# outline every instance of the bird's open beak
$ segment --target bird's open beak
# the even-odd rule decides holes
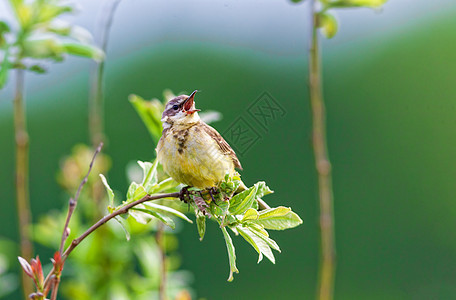
[[[191,95],[186,99],[183,105],[184,111],[185,112],[188,114],[193,114],[194,112],[201,111],[198,109],[192,109],[192,108],[194,104],[194,97],[198,90],[194,90]]]

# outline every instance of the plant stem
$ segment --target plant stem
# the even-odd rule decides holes
[[[159,300],[165,300],[166,298],[166,273],[167,275],[166,268],[166,251],[164,241],[164,225],[162,222],[158,222],[158,225],[156,235],[156,240],[160,254],[160,273],[159,294]]]
[[[51,298],[49,299],[54,300],[56,300],[57,299],[58,289],[60,281],[60,280],[58,277],[53,280],[55,280],[53,289],[51,294]]]
[[[257,200],[260,208],[263,210],[266,209],[270,209],[271,207],[263,200],[259,198]]]
[[[29,193],[28,185],[29,175],[29,138],[27,130],[24,96],[24,69],[16,69],[16,87],[14,101],[14,122],[16,153],[16,197],[18,220],[20,239],[20,255],[29,262],[33,253],[33,246],[30,240],[28,231],[31,220]],[[24,272],[22,272],[22,285],[24,296],[28,299],[28,295],[34,291],[31,282]]]
[[[89,99],[89,133],[92,144],[94,147],[100,143],[105,141],[104,126],[104,103],[103,84],[105,60],[97,63],[92,72],[91,87],[91,93]],[[107,17],[100,25],[100,36],[99,40],[100,48],[106,53],[108,43],[109,31],[111,27],[115,11],[121,0],[114,0],[108,4],[109,6],[106,13],[102,15]]]
[[[313,0],[311,2],[312,23],[311,30],[311,46],[309,58],[309,76],[310,98],[312,117],[312,137],[316,168],[318,175],[319,198],[320,208],[321,251],[319,274],[318,299],[323,300],[328,300],[333,299],[333,289],[334,283],[336,262],[335,255],[335,246],[333,212],[333,197],[331,171],[331,164],[328,156],[326,132],[326,117],[324,101],[322,93],[321,72],[321,67],[318,36],[318,23],[317,2]]]

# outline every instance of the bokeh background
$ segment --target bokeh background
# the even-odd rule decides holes
[[[161,97],[164,89],[169,88],[175,92],[201,90],[197,97],[198,108],[222,111],[224,120],[213,124],[221,133],[240,115],[245,115],[262,137],[240,159],[244,167],[243,180],[250,184],[264,179],[276,192],[265,199],[272,205],[279,204],[292,207],[304,220],[304,224],[293,230],[271,233],[283,251],[276,256],[276,266],[266,261],[256,265],[256,252],[239,237],[234,237],[240,273],[232,283],[225,282],[228,274],[227,255],[223,237],[215,224],[209,224],[205,240],[200,243],[195,226],[185,225],[179,235],[183,268],[194,273],[193,286],[198,296],[210,299],[308,299],[314,297],[317,278],[319,239],[316,179],[310,142],[310,118],[307,82],[307,56],[310,19],[308,3],[295,5],[288,1],[155,1],[121,1],[112,26],[106,66],[106,131],[109,141],[105,150],[113,158],[113,167],[109,174],[109,181],[117,190],[125,191],[128,185],[124,168],[130,161],[154,159],[154,146],[145,127],[128,101],[128,94],[135,93],[146,98]],[[329,151],[333,163],[337,252],[338,263],[335,290],[336,299],[454,299],[456,294],[456,5],[453,0],[390,0],[382,10],[359,9],[336,12],[342,28],[334,39],[323,41],[324,94],[327,103]],[[62,208],[68,199],[55,181],[61,158],[69,153],[74,143],[88,142],[87,105],[90,61],[71,57],[66,63],[49,65],[50,72],[43,76],[27,75],[27,111],[31,142],[31,201],[34,221],[50,210]],[[14,157],[11,83],[0,94],[0,235],[17,241],[13,175]],[[266,90],[282,105],[287,114],[274,120],[265,131],[247,115],[247,108]],[[70,19],[94,32],[96,18],[102,9],[102,1],[81,0],[81,13]],[[37,252],[43,257],[50,257],[50,250],[38,247]],[[0,4],[0,16],[9,15],[3,0]]]

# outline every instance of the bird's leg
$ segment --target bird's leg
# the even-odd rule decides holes
[[[188,203],[188,201],[190,198],[190,194],[188,190],[191,187],[187,186],[182,188],[179,194],[179,199],[185,203]]]
[[[218,207],[220,206],[216,203],[215,197],[214,199],[214,194],[220,193],[218,192],[216,187],[212,187],[208,189],[207,189],[209,193],[214,204]]]
[[[218,187],[211,187],[209,190],[209,192],[211,196],[212,200],[214,200],[214,202],[215,202],[213,194],[214,195],[221,193],[219,192],[221,191],[216,188]]]
[[[213,204],[216,204],[215,200],[213,196],[213,192],[212,194],[214,187],[213,187],[209,189],[208,190],[208,191],[211,197],[213,202],[215,203]]]

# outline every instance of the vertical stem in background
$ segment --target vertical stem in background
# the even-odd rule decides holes
[[[24,69],[16,69],[16,87],[14,101],[14,122],[16,153],[16,198],[18,218],[18,222],[20,237],[20,255],[29,262],[33,253],[33,247],[28,232],[31,219],[28,184],[29,176],[29,138],[27,130],[26,120],[25,105],[23,96],[24,90]],[[27,298],[32,291],[32,283],[25,273],[22,271],[22,284],[24,296]]]
[[[104,96],[103,94],[104,60],[96,64],[96,65],[92,72],[91,87],[91,94],[89,100],[89,131],[90,137],[93,147],[95,147],[105,140],[104,127]],[[99,27],[99,45],[105,54],[106,52],[108,43],[109,31],[111,27],[114,15],[120,1],[121,0],[112,0],[108,5],[106,16],[104,20],[100,18],[101,23]],[[106,10],[102,9],[103,13]]]
[[[91,80],[92,82],[91,94],[89,100],[89,133],[92,146],[94,146],[98,143],[104,141],[104,115],[103,110],[102,79],[103,75],[104,63],[102,62],[98,62],[91,75],[96,79]]]
[[[328,300],[333,298],[333,291],[335,272],[335,240],[333,214],[333,197],[331,171],[331,164],[328,156],[326,136],[326,116],[323,96],[322,93],[320,56],[318,38],[318,25],[317,4],[315,0],[311,0],[311,7],[312,20],[311,33],[311,46],[309,60],[309,77],[310,97],[312,116],[312,137],[316,168],[318,175],[318,180],[320,211],[321,249],[319,276],[318,299],[323,300]]]
[[[164,224],[160,222],[158,222],[156,236],[156,240],[160,254],[160,269],[159,296],[159,300],[165,300],[166,298],[166,273],[167,275],[166,268],[166,257],[164,241]]]

